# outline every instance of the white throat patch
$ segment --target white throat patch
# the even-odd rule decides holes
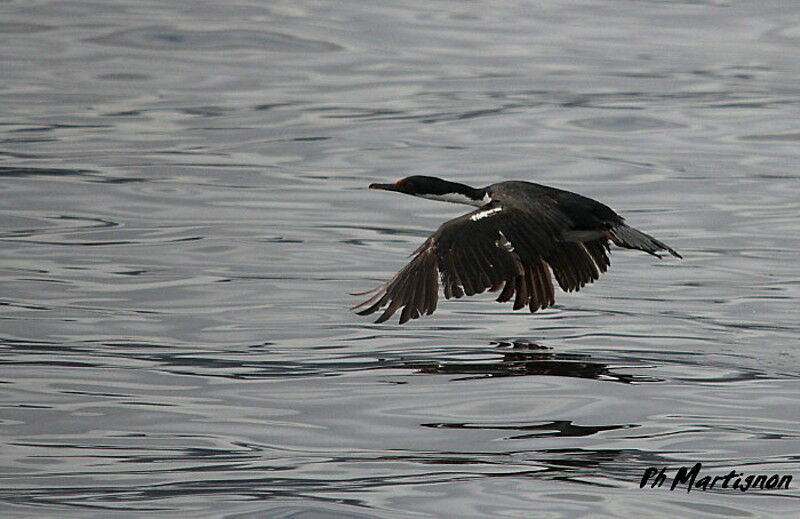
[[[475,200],[466,196],[466,195],[459,193],[448,193],[441,195],[426,194],[424,195],[416,195],[422,198],[433,200],[464,204],[480,207],[491,202],[491,199],[487,192],[481,200]]]

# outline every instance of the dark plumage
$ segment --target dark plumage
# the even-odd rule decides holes
[[[681,257],[676,251],[658,240],[627,225],[623,218],[606,205],[578,194],[538,184],[520,181],[500,182],[481,189],[432,177],[412,176],[392,184],[372,184],[369,188],[400,192],[425,198],[476,205],[478,209],[444,223],[415,251],[413,259],[388,282],[360,295],[376,292],[369,299],[353,308],[361,316],[383,310],[376,322],[384,322],[401,309],[400,324],[435,311],[441,281],[445,298],[458,298],[488,291],[500,291],[497,302],[513,301],[514,311],[526,306],[533,312],[554,305],[554,288],[550,271],[563,291],[575,291],[596,280],[609,266],[609,242],[625,248],[637,249],[659,257],[658,251],[665,251],[676,257]]]

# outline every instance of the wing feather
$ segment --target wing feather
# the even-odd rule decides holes
[[[531,312],[546,308],[554,303],[552,295],[552,282],[550,273],[541,259],[532,263],[530,270],[532,280],[536,295],[536,299],[531,299],[529,306]]]
[[[460,285],[460,281],[455,267],[453,255],[448,254],[443,257],[439,267],[441,272],[442,281],[445,286],[445,297],[449,299],[450,297],[458,298],[463,297],[464,293]]]
[[[529,299],[528,290],[527,277],[525,273],[521,275],[517,275],[515,281],[516,295],[513,306],[514,311],[522,308],[528,304]]]
[[[384,322],[400,310],[400,324],[436,311],[440,281],[445,298],[458,298],[488,291],[500,291],[497,302],[513,301],[514,310],[527,306],[532,312],[554,305],[553,274],[564,291],[576,290],[595,279],[608,268],[608,242],[605,238],[584,244],[563,241],[562,236],[572,225],[570,219],[544,199],[541,210],[532,212],[516,208],[512,202],[494,202],[475,211],[446,222],[417,249],[411,261],[388,282],[376,288],[374,295],[354,308],[360,316],[382,311],[376,322]]]
[[[581,242],[558,242],[546,259],[549,263],[559,284],[564,291],[576,291],[599,278],[599,272],[594,260],[586,247]]]
[[[466,296],[471,296],[477,293],[477,291],[473,286],[473,282],[475,274],[469,261],[468,262],[467,252],[463,250],[457,250],[450,252],[453,254],[457,271]]]
[[[513,297],[515,289],[515,285],[513,280],[509,279],[504,282],[504,286],[500,294],[496,300],[498,302],[507,302]]]
[[[608,240],[604,238],[583,242],[583,244],[591,256],[601,273],[605,273],[610,265],[610,260],[608,254],[609,249]]]

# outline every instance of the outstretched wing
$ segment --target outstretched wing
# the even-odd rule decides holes
[[[468,296],[488,291],[501,291],[496,301],[503,302],[514,299],[514,310],[528,306],[531,312],[554,305],[554,291],[550,268],[563,290],[577,290],[596,279],[608,266],[608,240],[603,237],[587,242],[563,242],[563,233],[571,228],[573,223],[556,205],[543,200],[535,212],[518,210],[510,203],[494,202],[475,211],[446,222],[417,249],[412,260],[388,282],[366,293],[375,292],[373,296],[352,309],[364,308],[357,313],[364,316],[382,310],[376,322],[384,322],[401,309],[400,324],[433,312],[437,303],[440,278],[446,298]]]

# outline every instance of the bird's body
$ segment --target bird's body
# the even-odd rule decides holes
[[[383,322],[401,309],[400,324],[435,311],[441,281],[445,298],[458,298],[488,291],[501,291],[496,301],[503,302],[514,299],[514,310],[528,306],[531,312],[554,305],[554,288],[550,271],[563,291],[575,291],[596,280],[609,266],[609,241],[626,248],[638,249],[657,256],[660,250],[680,258],[678,253],[660,241],[627,225],[623,218],[606,205],[578,194],[543,185],[521,181],[500,182],[481,189],[432,177],[412,176],[391,184],[372,184],[369,188],[395,191],[430,199],[469,204],[478,207],[474,211],[446,222],[417,249],[412,260],[388,282],[366,293],[376,292],[372,297],[354,308],[367,307],[357,313],[365,315],[384,310],[375,322]]]

